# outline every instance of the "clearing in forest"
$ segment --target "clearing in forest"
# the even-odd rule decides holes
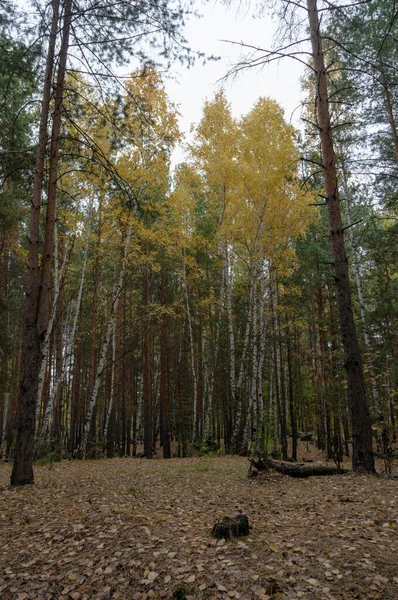
[[[59,463],[51,467],[36,467],[36,485],[19,488],[9,488],[10,465],[0,464],[0,600],[89,600],[142,600],[151,598],[226,599],[302,598],[307,599],[398,599],[398,512],[398,481],[351,474],[338,476],[292,479],[280,474],[261,475],[253,481],[247,478],[248,460],[237,457],[206,457],[200,458],[163,460],[123,459]],[[213,522],[225,516],[234,516],[240,512],[248,515],[251,527],[250,536],[228,542],[212,539],[210,535]]]

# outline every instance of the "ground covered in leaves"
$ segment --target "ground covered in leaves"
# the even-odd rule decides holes
[[[124,459],[62,463],[35,468],[36,485],[19,488],[9,488],[10,464],[0,464],[0,600],[27,600],[145,600],[151,598],[201,600],[238,598],[242,600],[281,599],[368,599],[393,600],[398,598],[398,481],[350,474],[299,480],[278,474],[267,474],[248,480],[248,459],[233,457],[204,457],[200,458],[162,460]],[[248,515],[251,527],[250,536],[229,542],[212,539],[210,533],[215,521],[225,516],[234,516],[240,512]]]

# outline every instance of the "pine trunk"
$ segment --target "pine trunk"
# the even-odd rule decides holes
[[[47,126],[52,87],[55,49],[58,25],[59,10],[60,0],[53,0],[52,7],[52,18],[47,55],[39,130],[39,137],[33,186],[29,234],[29,248],[27,285],[23,335],[23,380],[21,385],[17,419],[17,435],[14,464],[11,476],[11,485],[34,484],[33,464],[36,403],[38,384],[38,378],[41,360],[40,336],[37,319],[40,283],[39,262],[39,242],[41,199],[47,142]]]
[[[323,169],[329,225],[329,240],[334,263],[334,271],[336,283],[340,328],[345,355],[345,363],[348,381],[348,394],[351,417],[353,450],[352,465],[353,471],[371,473],[375,471],[372,447],[372,433],[370,416],[367,403],[361,355],[356,332],[353,314],[347,257],[345,252],[344,233],[342,224],[335,157],[330,117],[326,73],[320,30],[320,24],[316,0],[307,0],[308,14],[312,46],[313,64],[316,80],[316,94],[317,112],[323,163]]]

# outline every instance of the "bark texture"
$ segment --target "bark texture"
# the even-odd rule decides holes
[[[40,333],[38,327],[38,311],[40,284],[39,261],[39,242],[41,198],[47,141],[47,126],[51,93],[51,88],[54,66],[55,46],[57,33],[59,13],[59,0],[53,0],[52,7],[52,18],[47,55],[39,129],[39,136],[33,185],[31,213],[30,217],[28,271],[23,333],[23,379],[21,384],[17,418],[18,422],[15,456],[11,479],[11,485],[34,484],[33,465],[36,404],[39,371],[41,362]]]
[[[352,305],[348,266],[345,249],[344,234],[342,223],[335,156],[330,118],[326,73],[320,30],[320,24],[316,0],[307,0],[308,13],[311,37],[314,70],[316,79],[316,93],[317,113],[322,155],[324,180],[329,223],[329,239],[334,265],[334,273],[336,284],[340,329],[345,356],[348,384],[348,397],[351,417],[353,452],[352,463],[353,471],[371,473],[375,471],[372,443],[371,421],[367,403],[361,355],[355,327]]]

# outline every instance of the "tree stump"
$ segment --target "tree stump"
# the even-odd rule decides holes
[[[249,525],[248,516],[240,514],[232,518],[226,517],[221,521],[214,524],[212,531],[212,537],[220,539],[230,540],[235,537],[240,537],[245,536],[249,534]]]

